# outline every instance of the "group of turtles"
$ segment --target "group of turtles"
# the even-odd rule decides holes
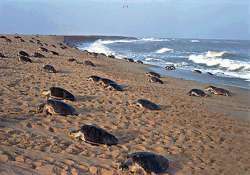
[[[187,94],[190,96],[203,97],[207,97],[213,94],[215,95],[230,96],[232,95],[231,92],[225,89],[213,86],[210,85],[205,88],[204,87],[204,91],[200,89],[191,89]],[[163,81],[159,78],[162,77],[158,73],[150,71],[145,74],[149,77],[148,81],[151,82],[163,84]]]
[[[174,64],[169,64],[165,66],[165,69],[168,70],[176,70],[176,68]],[[193,72],[195,73],[202,74],[202,71],[198,70],[199,69],[194,69]],[[215,75],[210,72],[207,72],[208,75]]]
[[[93,82],[99,84],[105,88],[110,90],[123,91],[124,89],[125,88],[121,85],[117,83],[113,80],[107,78],[103,78],[99,76],[93,75],[91,76],[90,77],[89,75],[88,80]]]
[[[230,96],[232,95],[231,92],[225,89],[213,86],[206,86],[208,87],[204,88],[204,91],[200,89],[191,89],[188,93],[189,96],[203,97],[207,97],[211,94],[218,95],[226,96]]]
[[[30,57],[30,55],[26,52],[22,50],[21,51],[20,50],[18,54],[19,58],[19,61],[23,62],[27,62],[31,63],[33,62]],[[54,67],[53,65],[47,64],[43,66],[43,70],[48,73],[57,73],[57,71]],[[35,52],[33,56],[36,57],[40,58],[44,58],[45,56],[42,54],[38,52]]]
[[[165,157],[161,155],[151,152],[133,152],[135,153],[128,154],[126,159],[120,164],[119,168],[123,170],[127,170],[134,173],[138,174],[155,173],[163,173],[167,171],[169,167],[169,160]],[[38,105],[37,109],[37,113],[44,113],[48,115],[57,115],[66,116],[71,115],[75,116],[79,115],[77,111],[74,107],[67,103],[67,101],[73,102],[77,100],[73,94],[67,90],[60,87],[52,87],[47,90],[42,91],[42,96],[46,98],[45,102]],[[86,124],[75,130],[70,130],[68,133],[69,137],[82,141],[92,145],[105,145],[110,146],[119,144],[119,140],[116,136],[102,128],[93,124]],[[124,91],[124,86],[117,83],[113,80],[94,75],[87,77],[88,80],[100,85],[106,89],[109,89],[119,91]],[[146,99],[138,99],[135,103],[136,106],[150,110],[159,110],[161,109],[160,105],[154,103]],[[205,87],[205,91],[218,95],[224,95],[229,96],[232,94],[230,92],[224,89],[215,87],[214,86],[210,86],[206,88]],[[151,82],[163,84],[161,77],[158,73],[152,72],[147,72],[146,75],[150,79],[147,79]],[[24,51],[19,51],[19,60],[23,62],[32,62],[28,53]],[[204,97],[208,95],[203,91],[199,89],[193,89],[187,94],[194,96],[200,96]],[[51,65],[44,65],[43,68],[46,72],[51,73],[57,73],[56,69]],[[92,62],[87,60],[83,63],[86,65],[95,66]],[[40,47],[40,51],[44,52],[48,52],[49,50],[43,47]],[[35,52],[34,56],[40,58],[44,55]],[[72,59],[68,62],[74,62],[79,63],[76,59]],[[50,50],[53,55],[60,55],[56,52]],[[95,56],[97,55],[94,53],[87,53]],[[129,62],[135,62],[131,59],[128,59]],[[143,62],[139,62],[137,63],[143,64]],[[108,56],[111,58],[113,56]]]
[[[166,172],[169,166],[169,162],[168,159],[161,155],[151,152],[135,152],[131,154],[128,154],[127,158],[120,164],[119,168],[123,170],[128,170],[131,172],[137,173],[141,172],[146,173],[161,173]],[[48,90],[42,91],[42,96],[46,98],[46,102],[41,104],[37,108],[37,113],[45,112],[48,115],[60,115],[64,116],[73,115],[78,115],[75,108],[65,102],[66,101],[76,101],[75,96],[70,92],[60,87],[52,87]],[[119,139],[115,136],[109,132],[104,129],[92,124],[86,124],[76,130],[72,130],[68,132],[69,137],[78,140],[83,141],[89,144],[98,146],[99,145],[105,145],[110,146],[119,144]],[[160,108],[159,106],[148,100],[144,99],[140,99],[135,103],[139,106],[147,108],[153,110],[159,110]],[[96,76],[89,76],[88,79],[95,82],[103,82],[105,85],[114,83],[114,81],[109,79],[103,78]]]
[[[146,74],[149,78],[148,79],[149,82],[155,83],[164,84],[162,80],[159,78],[161,78],[160,74],[156,73],[157,72],[149,71],[151,72],[147,72]]]
[[[11,42],[11,40],[5,36],[1,35],[0,38],[1,39],[3,39],[7,42]]]

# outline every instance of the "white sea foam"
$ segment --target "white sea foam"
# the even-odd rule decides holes
[[[155,42],[166,41],[171,41],[169,39],[163,38],[164,39],[158,38],[143,38],[139,40],[144,41]]]
[[[112,50],[111,50],[107,47],[104,45],[102,40],[98,40],[96,41],[89,46],[90,47],[84,48],[84,49],[90,52],[103,53],[107,55],[111,55],[113,54]]]
[[[157,49],[156,53],[161,54],[167,52],[173,51],[173,49],[169,48],[162,48],[158,50]]]
[[[104,43],[102,44],[107,44],[120,43],[129,43],[139,41],[137,40],[127,40],[123,39],[125,40],[100,40],[100,42]]]
[[[169,39],[152,38],[142,38],[140,39],[128,39],[112,40],[97,40],[99,44],[105,44],[103,45],[117,43],[126,43],[139,42],[141,41],[146,42],[144,41],[149,42],[156,42],[165,41],[169,41]]]
[[[225,51],[209,51],[207,52],[206,53],[206,57],[225,57],[230,55],[230,53]]]
[[[198,55],[194,55],[194,54],[189,56],[189,60],[193,61],[195,63],[200,64],[204,64],[209,67],[213,66],[217,66],[225,69],[229,71],[242,72],[246,72],[250,71],[250,62],[241,61],[226,59],[224,58],[223,60],[223,56],[228,52],[206,52],[208,53]]]
[[[201,41],[197,40],[190,40],[190,42],[195,43],[199,43]]]
[[[158,58],[148,57],[144,59],[147,61],[160,61],[162,60]]]

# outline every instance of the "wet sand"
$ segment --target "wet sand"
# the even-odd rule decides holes
[[[151,151],[168,157],[171,162],[168,174],[175,175],[194,175],[198,174],[215,175],[225,174],[230,175],[240,174],[245,175],[250,174],[250,91],[237,88],[226,87],[233,93],[233,97],[215,96],[204,98],[192,97],[185,95],[191,88],[205,88],[205,84],[167,77],[162,78],[164,85],[148,82],[145,73],[149,66],[109,58],[101,55],[96,57],[88,55],[74,48],[62,49],[59,43],[65,41],[63,36],[21,36],[24,42],[12,35],[5,35],[10,41],[0,38],[0,51],[8,58],[0,58],[0,142],[0,174],[128,174],[118,169],[119,163],[124,160],[127,154],[136,151]],[[48,116],[44,114],[34,114],[37,105],[45,100],[41,95],[41,91],[52,86],[60,86],[72,92],[78,99],[74,102],[67,102],[76,108],[80,115],[66,117],[58,115]],[[115,146],[93,146],[87,143],[71,139],[67,134],[70,129],[77,129],[84,124],[95,124],[114,134],[119,140],[119,144]],[[120,84],[127,86],[123,92],[108,90],[86,79],[91,75],[96,75],[114,80]],[[162,106],[160,111],[154,111],[138,108],[131,104],[140,98],[146,98]],[[31,57],[34,63],[23,63],[19,61],[17,55],[20,50],[26,51],[31,55],[37,52],[44,54],[46,58],[37,58]],[[42,70],[43,64],[52,64],[59,72],[55,74],[46,73]],[[90,59],[97,67],[87,66],[73,62],[68,62],[68,58],[75,58],[79,63]],[[59,52],[59,57],[50,53],[39,51],[41,44],[37,44],[37,39],[47,49]]]

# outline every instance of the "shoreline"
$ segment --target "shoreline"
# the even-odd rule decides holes
[[[152,69],[158,72],[158,73],[173,77],[178,78],[197,81],[203,83],[209,83],[221,85],[226,86],[224,85],[242,88],[250,90],[250,82],[246,80],[248,79],[243,79],[242,76],[238,75],[238,74],[233,76],[231,75],[224,74],[224,72],[220,72],[221,71],[220,69],[216,69],[218,72],[212,72],[215,70],[211,70],[212,73],[207,74],[206,68],[196,68],[197,65],[192,68],[193,69],[189,68],[178,67],[178,64],[175,71],[168,71],[164,69],[163,65],[156,65],[159,63],[152,62],[147,60],[147,57],[142,56],[142,58],[138,56],[134,56],[130,57],[127,58],[131,58],[136,60],[140,60],[150,65],[154,68]],[[81,50],[86,49],[93,52],[108,54],[112,54],[120,58],[121,59],[126,56],[128,54],[124,53],[123,54],[119,53],[119,47],[124,46],[115,45],[113,46],[118,48],[118,53],[116,53],[116,49],[112,49],[113,45],[110,46],[105,44],[105,39],[101,38],[95,37],[97,38],[92,38],[91,43],[90,41],[86,41],[76,42],[75,45]],[[202,73],[201,74],[192,72],[195,69],[202,71]],[[165,60],[162,58],[155,55],[151,57],[154,58],[161,59]],[[111,39],[110,43],[114,42],[118,39],[112,38],[114,39]],[[99,39],[104,40],[103,42],[95,42]],[[130,47],[130,45],[126,46],[126,41],[124,47]],[[150,52],[150,54],[154,54],[152,53]],[[189,63],[183,62],[187,64]]]
[[[0,109],[0,174],[68,174],[130,174],[119,170],[119,163],[124,160],[127,154],[136,151],[150,151],[166,156],[171,160],[169,171],[165,175],[208,174],[206,175],[226,174],[230,175],[250,173],[250,166],[249,162],[250,152],[249,148],[250,142],[250,95],[248,91],[233,87],[228,88],[233,93],[233,97],[215,96],[205,98],[191,97],[185,94],[192,88],[204,88],[204,84],[193,81],[167,77],[161,78],[165,84],[149,83],[145,74],[150,66],[127,62],[123,60],[109,58],[102,55],[92,56],[70,47],[62,49],[60,43],[65,40],[59,36],[38,36],[20,35],[24,41],[14,38],[15,35],[7,35],[11,42],[7,42],[0,38],[0,52],[5,54],[7,58],[0,58],[1,70],[0,78],[2,85],[0,89],[1,102]],[[52,86],[59,86],[71,91],[76,97],[76,102],[66,102],[76,108],[79,113],[77,117],[65,117],[58,115],[33,114],[33,112],[38,104],[45,100],[40,93]],[[102,127],[116,136],[120,143],[116,146],[93,146],[87,143],[71,139],[67,134],[70,129],[78,129],[81,125],[90,123]],[[87,76],[96,75],[114,80],[121,85],[126,85],[125,91],[121,92],[106,89],[87,80]],[[146,98],[160,105],[162,110],[152,111],[135,107],[131,104],[140,98]],[[22,63],[18,61],[18,53],[21,49],[32,55],[36,52],[43,53],[45,58],[29,57],[35,62],[31,63]],[[54,74],[45,73],[42,69],[43,64],[52,64],[59,72]],[[48,49],[58,52],[59,56],[46,52],[41,52],[39,44],[30,42],[38,40]],[[87,60],[91,60],[97,67],[92,67],[67,61],[71,57],[82,63]]]
[[[156,65],[152,65],[148,64],[151,68],[151,70],[163,75],[163,76],[167,76],[179,79],[184,80],[194,81],[203,84],[208,84],[212,85],[213,84],[217,86],[229,87],[243,89],[241,90],[246,90],[250,91],[250,87],[248,82],[244,81],[245,84],[244,85],[234,84],[228,84],[228,82],[226,82],[231,80],[230,79],[237,81],[238,80],[243,81],[243,80],[238,78],[224,77],[219,77],[215,75],[209,75],[204,72],[202,74],[194,73],[193,71],[189,70],[181,70],[177,68],[176,70],[166,70],[162,67]],[[225,80],[225,79],[229,79],[226,81]],[[241,83],[243,82],[238,82]]]

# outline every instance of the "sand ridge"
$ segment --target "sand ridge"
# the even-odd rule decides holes
[[[249,95],[249,92],[243,92],[233,88],[235,98],[215,96],[208,98],[189,97],[185,94],[193,87],[202,88],[204,85],[189,81],[179,80],[167,77],[162,78],[164,85],[148,82],[145,73],[149,66],[126,62],[122,60],[113,59],[100,55],[96,57],[88,55],[74,48],[69,47],[62,49],[60,43],[63,42],[63,37],[53,36],[21,36],[24,42],[12,35],[6,35],[12,42],[0,38],[0,51],[8,58],[0,58],[1,85],[0,94],[0,162],[0,174],[118,174],[129,174],[118,170],[119,163],[125,158],[127,154],[136,151],[152,151],[168,157],[171,161],[171,168],[167,174],[250,174],[250,125],[248,121],[237,120],[226,116],[224,112],[216,109],[224,107],[243,111],[248,115],[250,111],[249,101],[245,100],[243,104],[240,97]],[[49,116],[42,114],[34,114],[37,105],[45,100],[41,95],[42,90],[47,89],[52,86],[62,87],[73,93],[77,98],[76,102],[67,102],[76,108],[80,115],[76,117],[72,116],[66,117],[57,115]],[[120,142],[117,146],[92,146],[84,142],[79,142],[68,137],[67,132],[71,129],[76,129],[85,124],[95,124],[107,130],[116,136]],[[114,80],[120,84],[128,85],[124,92],[111,91],[86,80],[89,75],[96,75]],[[146,98],[160,105],[162,109],[158,111],[153,111],[137,108],[131,104],[140,98]],[[45,54],[45,58],[31,58],[35,63],[23,63],[18,61],[18,53],[22,49],[31,55],[35,52]],[[44,64],[51,64],[60,72],[55,74],[48,74],[41,69]],[[97,67],[92,67],[67,61],[71,57],[80,62],[91,60]],[[40,51],[41,44],[37,44],[37,39],[46,48],[58,52],[59,56]],[[33,39],[34,43],[28,41]]]

